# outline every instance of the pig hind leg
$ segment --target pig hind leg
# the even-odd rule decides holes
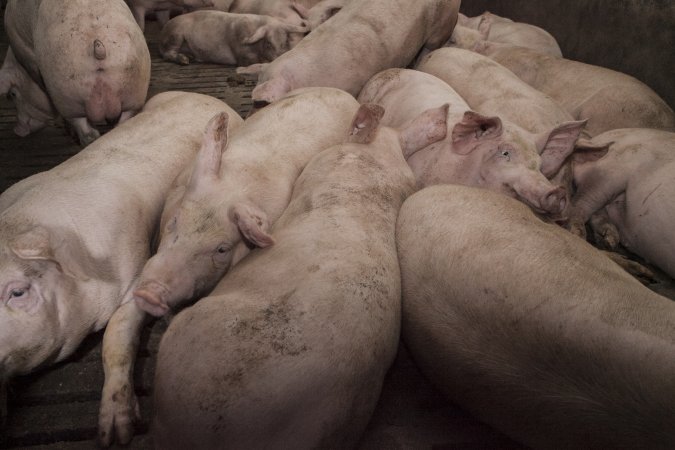
[[[83,147],[88,145],[99,137],[100,133],[94,128],[90,125],[86,117],[80,118],[68,119],[68,121],[74,130],[77,136],[80,143]]]
[[[160,52],[163,59],[174,62],[181,65],[188,65],[190,62],[190,58],[186,54],[181,52],[185,41],[182,35],[174,35],[170,35],[160,43]]]

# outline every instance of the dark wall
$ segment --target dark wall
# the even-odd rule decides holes
[[[565,57],[592,64],[603,66],[629,74],[644,82],[659,94],[671,107],[675,108],[675,0],[462,0],[461,12],[469,16],[475,16],[487,10],[498,15],[540,26],[552,34],[557,40]]]

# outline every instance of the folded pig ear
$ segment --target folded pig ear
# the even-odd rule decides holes
[[[208,123],[205,130],[201,146],[196,157],[195,163],[189,185],[193,188],[200,179],[206,178],[211,179],[219,177],[222,154],[226,147],[228,139],[228,126],[229,118],[226,112],[220,112],[213,117]]]
[[[502,123],[499,117],[487,117],[472,111],[466,111],[463,116],[462,120],[453,127],[452,134],[453,151],[459,154],[464,155],[471,153],[482,140],[496,138],[502,134]]]
[[[406,159],[419,150],[433,143],[441,140],[445,138],[447,134],[447,117],[449,106],[448,102],[440,107],[429,109],[425,111],[402,127],[400,131],[399,140],[403,153],[404,158]]]
[[[253,35],[243,40],[242,43],[248,45],[253,44],[259,41],[265,37],[268,31],[268,26],[264,25],[256,29],[256,30]]]
[[[572,158],[575,164],[582,164],[582,163],[595,161],[605,156],[614,143],[614,141],[598,144],[595,143],[590,140],[583,139],[579,139],[576,144]]]
[[[238,227],[241,234],[251,243],[259,247],[264,248],[274,244],[274,239],[268,234],[269,224],[267,217],[264,211],[251,204],[245,203],[240,203],[233,206],[230,212],[230,217]]]
[[[96,267],[87,253],[77,250],[82,246],[76,236],[70,236],[62,242],[45,228],[41,226],[37,226],[16,237],[10,244],[11,251],[18,257],[25,260],[40,260],[49,261],[55,264],[61,272],[71,277],[85,281],[89,279],[82,266]]]
[[[350,129],[350,133],[347,142],[366,144],[372,142],[375,137],[378,126],[381,119],[384,114],[384,108],[380,105],[369,103],[361,104],[354,117]]]
[[[552,130],[541,134],[536,138],[535,143],[542,160],[541,171],[548,179],[556,173],[557,173],[567,158],[571,155],[575,148],[575,144],[587,121],[583,120],[581,121],[572,121],[563,123]]]

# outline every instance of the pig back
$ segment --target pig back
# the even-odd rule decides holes
[[[670,448],[675,440],[672,425],[675,384],[667,374],[675,370],[675,304],[648,290],[588,244],[557,227],[539,222],[524,205],[494,193],[460,186],[434,186],[410,197],[402,208],[396,228],[402,276],[403,307],[402,334],[412,354],[425,373],[452,399],[489,423],[527,445],[538,448]]]

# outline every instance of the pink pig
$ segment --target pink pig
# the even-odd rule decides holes
[[[584,122],[568,122],[539,133],[531,133],[516,125],[495,116],[485,116],[472,111],[466,103],[453,89],[440,79],[422,72],[405,69],[389,69],[378,74],[368,82],[359,96],[360,102],[373,102],[383,105],[386,111],[383,123],[393,126],[401,126],[418,113],[440,103],[448,103],[448,135],[444,140],[405,156],[416,176],[419,188],[434,184],[452,183],[486,188],[520,199],[536,211],[557,219],[564,215],[567,204],[565,187],[552,185],[541,172],[542,164],[554,168],[563,164],[565,155],[571,152]]]

